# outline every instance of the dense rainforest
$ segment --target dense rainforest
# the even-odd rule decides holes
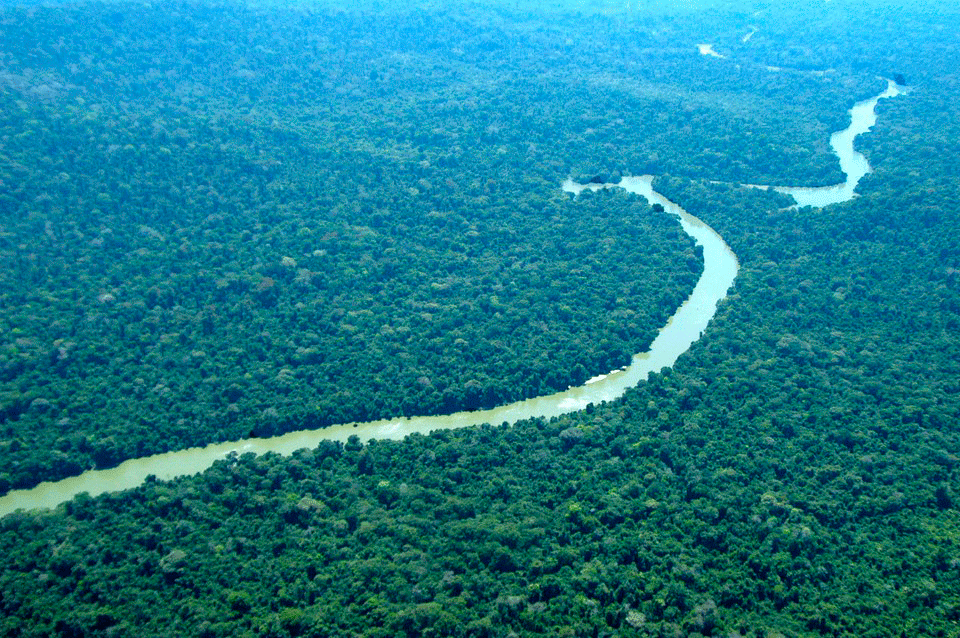
[[[558,132],[515,74],[500,77],[488,55],[427,73],[426,63],[404,58],[426,45],[413,41],[423,19],[409,18],[408,36],[388,43],[386,19],[363,15],[233,12],[224,7],[155,8],[87,5],[72,8],[12,10],[4,24],[3,163],[2,314],[4,340],[0,352],[0,490],[22,487],[146,454],[351,421],[477,409],[560,390],[628,363],[632,354],[643,350],[696,283],[703,264],[675,221],[633,197],[573,200],[559,188],[570,169],[548,147]],[[516,116],[490,106],[503,85],[518,98]],[[481,35],[469,24],[447,34],[450,44]],[[291,59],[264,52],[267,46],[296,53]]]
[[[0,628],[8,636],[956,636],[960,630],[960,189],[955,172],[960,150],[960,15],[947,4],[913,8],[835,1],[786,7],[752,4],[682,12],[489,5],[431,8],[190,5],[89,4],[3,9],[2,269],[4,487],[19,486],[168,447],[374,416],[477,407],[576,383],[642,349],[700,275],[700,256],[670,217],[617,190],[571,199],[558,190],[561,180],[652,173],[657,189],[716,228],[741,260],[739,278],[701,339],[676,363],[616,400],[565,416],[382,441],[329,442],[291,456],[232,456],[197,475],[0,519]],[[855,101],[878,93],[895,73],[912,86],[906,96],[879,102],[877,126],[856,142],[874,167],[852,201],[820,209],[791,207],[789,197],[739,186],[743,183],[823,185],[843,179],[826,142]],[[706,41],[724,58],[698,54]]]

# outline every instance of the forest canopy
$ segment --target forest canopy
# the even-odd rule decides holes
[[[572,199],[559,183],[652,173],[656,189],[715,228],[741,260],[737,281],[703,335],[677,362],[613,401],[564,416],[411,436],[402,441],[326,442],[290,456],[231,455],[201,474],[93,498],[83,494],[51,511],[22,511],[0,519],[0,628],[8,636],[866,636],[955,636],[960,630],[960,188],[955,173],[960,137],[958,12],[835,1],[785,7],[720,3],[688,12],[477,4],[452,7],[99,3],[3,8],[0,26],[0,311],[0,488],[5,490],[164,449],[380,415],[473,408],[561,388],[609,369],[644,347],[698,280],[702,258],[671,217],[616,189]],[[851,201],[821,209],[791,207],[788,197],[741,184],[826,185],[843,179],[827,141],[856,101],[878,94],[896,72],[911,82],[908,96],[879,102],[877,125],[855,142],[873,166]]]
[[[221,441],[347,422],[478,409],[553,392],[624,365],[647,345],[698,279],[702,264],[675,221],[616,191],[574,201],[559,188],[567,169],[534,138],[491,121],[490,104],[445,75],[408,84],[409,64],[383,54],[366,60],[385,38],[381,21],[362,16],[230,12],[186,4],[177,12],[86,5],[13,15],[5,28],[7,83],[2,94],[5,170],[3,259],[0,365],[1,490],[25,486],[139,456]],[[373,39],[363,52],[350,53],[343,29]],[[295,66],[264,52],[266,45],[301,55]],[[500,86],[514,83],[483,68],[474,71]],[[394,94],[393,83],[407,87],[408,94]],[[373,102],[381,116],[367,116]]]

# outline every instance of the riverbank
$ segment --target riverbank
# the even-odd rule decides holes
[[[89,471],[62,481],[43,483],[32,489],[13,491],[0,498],[0,516],[22,509],[51,508],[81,493],[93,495],[133,488],[150,476],[165,480],[201,472],[232,453],[277,453],[287,455],[298,449],[314,447],[323,440],[345,442],[354,434],[361,439],[401,439],[411,434],[443,429],[455,429],[490,423],[514,422],[530,418],[548,418],[583,409],[588,405],[614,400],[652,373],[668,367],[700,337],[736,277],[738,267],[737,258],[719,235],[703,222],[652,189],[653,176],[625,177],[620,184],[594,184],[586,186],[566,180],[561,187],[567,192],[580,194],[585,188],[596,189],[618,187],[644,197],[652,204],[660,204],[665,211],[677,217],[684,231],[703,248],[704,270],[692,293],[663,327],[647,352],[636,354],[629,366],[563,392],[513,403],[493,409],[455,413],[449,415],[392,419],[363,423],[347,423],[318,430],[298,431],[275,437],[221,443],[126,461],[115,468]]]
[[[94,495],[136,487],[150,475],[166,480],[200,472],[232,453],[277,453],[287,455],[298,449],[315,447],[322,440],[346,442],[353,434],[362,439],[401,439],[413,433],[425,434],[437,429],[455,429],[487,423],[510,423],[529,418],[548,418],[583,409],[589,404],[615,400],[651,373],[668,367],[700,337],[736,277],[738,265],[736,256],[715,230],[652,189],[653,176],[625,177],[619,184],[579,184],[567,179],[562,186],[565,191],[577,194],[588,188],[592,190],[619,187],[645,198],[679,219],[684,231],[703,247],[704,271],[693,292],[661,330],[648,352],[635,354],[630,366],[560,393],[517,402],[492,409],[437,416],[342,424],[318,430],[298,431],[275,437],[222,443],[126,461],[115,468],[89,471],[62,481],[43,483],[32,489],[13,491],[0,498],[0,516],[22,509],[51,508],[83,492]],[[878,100],[902,94],[902,89],[889,80],[887,90],[873,98],[857,103],[851,110],[851,126],[831,135],[831,145],[847,178],[843,185],[821,188],[772,187],[777,191],[792,195],[800,205],[824,206],[853,198],[858,181],[870,171],[869,163],[854,147],[855,137],[868,131],[876,122],[875,108]]]

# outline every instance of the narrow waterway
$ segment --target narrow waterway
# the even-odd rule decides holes
[[[856,137],[869,131],[876,123],[876,105],[880,99],[895,97],[904,93],[903,88],[888,80],[888,87],[884,92],[872,98],[857,103],[850,109],[851,125],[844,130],[833,133],[830,139],[831,148],[838,157],[841,169],[846,175],[845,182],[834,186],[822,187],[798,187],[776,186],[774,190],[792,196],[799,207],[807,206],[822,207],[850,200],[855,196],[855,190],[861,179],[872,170],[865,156],[855,149]]]
[[[318,430],[293,432],[277,437],[216,444],[127,461],[113,469],[89,471],[79,476],[40,485],[32,489],[15,491],[0,498],[0,516],[22,509],[51,508],[83,492],[93,495],[136,487],[151,474],[163,480],[200,472],[232,452],[272,453],[289,454],[298,449],[315,447],[322,440],[346,441],[353,434],[362,439],[400,439],[412,433],[426,434],[433,430],[461,428],[486,423],[498,424],[536,417],[548,418],[583,409],[589,404],[614,400],[654,371],[669,367],[698,339],[715,313],[719,301],[725,297],[738,271],[737,258],[719,235],[708,226],[652,189],[652,176],[627,177],[618,185],[589,185],[591,189],[619,187],[642,196],[676,216],[684,230],[703,248],[704,270],[692,293],[661,330],[648,351],[635,355],[627,368],[591,379],[586,384],[560,393],[522,401],[492,409],[439,416],[404,418],[335,426]],[[579,193],[586,187],[567,180],[562,187],[566,192]]]
[[[720,54],[714,50],[712,44],[698,44],[697,46],[700,53],[702,55],[723,59],[727,57]]]

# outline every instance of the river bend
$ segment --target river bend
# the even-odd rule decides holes
[[[588,380],[584,385],[555,394],[522,401],[491,409],[438,416],[390,419],[372,422],[343,424],[318,430],[292,432],[276,437],[215,444],[126,461],[115,468],[91,471],[60,481],[43,483],[29,490],[15,490],[0,498],[0,517],[21,509],[52,508],[84,492],[92,496],[139,486],[150,474],[164,480],[200,472],[232,453],[277,453],[288,455],[298,449],[315,447],[322,440],[345,441],[354,434],[362,439],[400,439],[412,433],[426,434],[434,430],[462,428],[487,423],[515,422],[526,418],[551,417],[583,409],[589,404],[615,400],[653,372],[670,366],[701,336],[736,277],[739,266],[736,256],[719,235],[703,222],[652,189],[653,176],[625,177],[619,184],[601,184],[581,185],[567,179],[562,186],[565,191],[579,194],[582,190],[618,187],[645,197],[651,204],[661,204],[668,213],[677,217],[684,231],[703,248],[704,270],[692,293],[662,328],[647,352],[636,354],[627,368]],[[853,198],[857,182],[871,170],[865,158],[853,148],[856,136],[868,131],[876,121],[875,108],[878,100],[900,94],[901,90],[890,81],[887,90],[875,97],[856,104],[851,110],[851,126],[832,135],[831,144],[847,177],[845,184],[822,188],[772,187],[794,197],[800,205],[824,206]]]

